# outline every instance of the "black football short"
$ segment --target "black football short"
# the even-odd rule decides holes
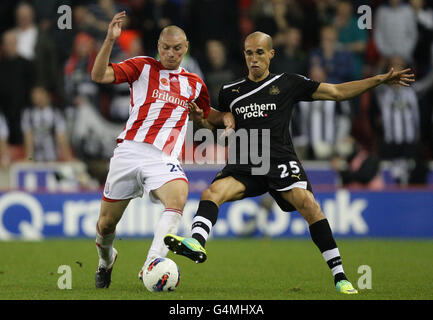
[[[301,164],[295,155],[290,158],[282,161],[278,161],[271,163],[269,172],[265,175],[251,175],[251,168],[246,165],[228,164],[217,174],[213,181],[230,176],[244,184],[246,188],[244,194],[244,198],[259,196],[267,192],[273,197],[281,209],[286,212],[290,212],[296,210],[289,202],[282,198],[281,192],[289,190],[295,187],[306,189],[312,192],[312,188],[307,176]]]

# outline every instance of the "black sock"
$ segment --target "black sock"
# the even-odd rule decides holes
[[[332,232],[327,219],[323,219],[318,221],[309,226],[311,237],[313,241],[319,249],[323,257],[327,263],[334,277],[334,281],[335,285],[338,281],[347,280],[343,269],[342,262],[338,248],[336,243],[333,237]]]
[[[204,248],[212,228],[215,224],[217,220],[218,216],[218,212],[219,208],[213,201],[205,200],[201,200],[196,214],[193,219],[192,224],[191,232],[194,239],[196,239]]]

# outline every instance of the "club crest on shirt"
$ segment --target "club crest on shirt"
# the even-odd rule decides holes
[[[269,90],[269,94],[272,95],[278,95],[280,92],[279,88],[277,86],[273,85],[272,85]]]
[[[165,78],[161,78],[160,81],[162,85],[167,86],[168,86],[169,83],[167,79]]]

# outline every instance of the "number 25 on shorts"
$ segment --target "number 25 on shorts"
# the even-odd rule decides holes
[[[288,168],[286,164],[282,164],[278,165],[278,168],[282,170],[280,177],[282,178],[286,178],[287,177],[291,174],[298,174],[300,171],[300,169],[296,161],[290,161],[289,163],[290,169]]]

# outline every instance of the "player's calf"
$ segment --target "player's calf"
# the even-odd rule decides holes
[[[204,247],[211,231],[213,226],[215,225],[218,217],[218,213],[219,209],[217,205],[213,201],[205,200],[201,200],[199,204],[198,210],[192,221],[191,233],[193,238],[195,239]]]

